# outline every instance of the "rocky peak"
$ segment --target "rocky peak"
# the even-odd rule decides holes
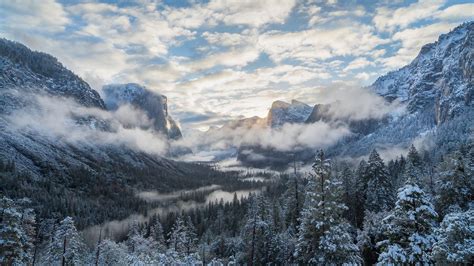
[[[181,132],[177,124],[168,113],[168,106],[167,108],[168,101],[166,96],[157,93],[149,90],[145,87],[135,83],[129,83],[127,84],[117,84],[107,85],[103,87],[104,100],[106,105],[109,110],[117,110],[120,106],[128,104],[144,112],[153,123],[153,129],[164,134],[172,139],[182,138]]]
[[[267,119],[267,125],[273,128],[280,127],[286,123],[304,123],[312,111],[312,107],[306,104],[296,100],[293,100],[289,103],[282,101],[277,101],[273,102],[268,114]]]

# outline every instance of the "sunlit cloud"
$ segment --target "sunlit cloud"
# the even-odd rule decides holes
[[[256,115],[264,116],[273,101],[297,99],[312,105],[322,102],[318,92],[331,89],[337,83],[365,86],[384,73],[399,68],[414,59],[423,45],[436,40],[440,34],[445,33],[464,21],[473,20],[474,4],[444,0],[404,2],[390,1],[370,4],[365,1],[325,1],[313,0],[303,1],[273,0],[255,1],[217,0],[182,3],[146,1],[93,1],[75,2],[56,0],[29,0],[25,1],[0,1],[0,36],[21,42],[34,49],[50,53],[98,90],[106,83],[136,82],[168,96],[170,112],[187,128],[204,128],[214,125],[221,125],[230,119]]]

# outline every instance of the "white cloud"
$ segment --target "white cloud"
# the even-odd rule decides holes
[[[237,49],[231,49],[228,51],[209,55],[203,59],[191,62],[188,66],[192,68],[195,71],[211,68],[218,65],[230,67],[242,67],[246,65],[251,62],[255,61],[258,57],[260,53],[256,48],[248,46],[250,47],[246,47]]]
[[[369,66],[373,66],[376,64],[373,62],[366,59],[368,58],[362,57],[361,58],[357,58],[350,62],[346,68],[344,68],[345,73],[346,72],[352,70],[363,68]]]
[[[394,41],[398,41],[402,44],[395,55],[387,58],[379,59],[385,66],[388,69],[395,69],[403,66],[411,62],[417,55],[423,45],[434,42],[437,40],[440,34],[447,33],[457,25],[452,23],[437,23],[431,25],[408,29],[395,33],[392,38]]]
[[[249,128],[222,128],[219,130],[211,130],[207,132],[198,132],[194,135],[176,142],[173,145],[183,146],[200,151],[209,151],[206,155],[213,154],[220,154],[224,150],[241,147],[245,145],[258,145],[265,148],[272,148],[281,151],[290,151],[303,148],[318,148],[325,147],[350,134],[350,132],[345,126],[339,125],[333,125],[322,122],[318,122],[311,124],[285,124],[282,128],[275,129],[264,127],[256,126]]]
[[[33,49],[50,53],[98,90],[103,83],[132,82],[143,84],[168,96],[171,112],[213,114],[206,123],[217,123],[230,117],[264,115],[273,100],[297,98],[310,103],[319,99],[316,91],[340,80],[347,82],[368,82],[383,71],[403,66],[415,57],[422,45],[435,40],[440,33],[445,33],[459,22],[471,18],[473,3],[445,6],[443,1],[423,1],[397,8],[380,4],[373,15],[370,7],[355,4],[342,5],[336,1],[287,1],[283,0],[239,1],[212,0],[207,2],[190,2],[189,6],[183,8],[151,1],[141,1],[125,4],[121,3],[88,1],[79,4],[61,3],[50,0],[40,1],[27,0],[23,1],[0,1],[0,34],[4,37],[22,42]],[[377,73],[372,72],[373,66],[385,66]]]
[[[8,28],[13,31],[38,31],[48,33],[59,32],[63,31],[70,21],[62,5],[53,0],[46,0],[42,1],[32,0],[26,0],[22,1],[14,0],[12,1],[0,1],[0,21],[7,24],[1,26]]]
[[[279,62],[285,59],[294,59],[308,63],[315,60],[322,60],[331,58],[331,57],[352,55],[357,56],[369,53],[379,45],[384,44],[388,41],[377,36],[373,33],[371,27],[363,25],[354,25],[352,26],[347,26],[331,29],[325,29],[319,28],[296,32],[271,32],[260,35],[259,44],[265,52],[267,52],[274,61]]]
[[[217,23],[222,22],[228,25],[243,25],[256,28],[273,23],[283,24],[295,5],[296,1],[292,0],[266,0],[254,1],[246,0],[242,1],[236,0],[225,1],[221,0],[212,0],[205,4],[197,4],[190,7],[182,8],[166,8],[166,17],[171,24],[187,28],[197,28],[204,25],[213,26],[217,25]]]
[[[168,145],[165,137],[154,131],[141,129],[140,126],[150,125],[151,122],[147,119],[145,114],[137,110],[130,107],[125,107],[117,112],[108,112],[101,109],[93,108],[87,108],[77,103],[70,99],[32,95],[24,95],[23,98],[32,100],[33,106],[38,106],[33,113],[28,107],[16,111],[7,118],[17,130],[24,131],[31,131],[43,136],[70,143],[77,143],[95,145],[123,145],[131,149],[157,155],[164,155],[167,151]],[[106,131],[97,129],[98,121],[107,121],[111,127]],[[81,124],[77,123],[77,117],[93,117],[97,118],[89,123]]]
[[[413,3],[408,6],[394,9],[385,7],[380,7],[376,9],[376,13],[373,19],[373,21],[377,29],[381,31],[393,31],[398,28],[405,28],[415,22],[421,20],[432,17],[435,12],[445,4],[445,0],[420,0],[420,1]]]
[[[243,44],[248,43],[249,41],[250,36],[237,33],[219,32],[205,32],[201,35],[208,41],[208,43],[215,45],[230,46],[239,46]]]
[[[360,72],[362,73],[358,73],[355,77],[358,79],[366,81],[367,80],[370,78],[370,74],[369,74],[365,72]]]
[[[474,19],[474,3],[468,3],[464,4],[460,4],[451,6],[436,13],[434,16],[442,20],[457,21],[471,20]]]

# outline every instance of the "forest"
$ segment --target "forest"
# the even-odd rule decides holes
[[[267,183],[262,191],[240,199],[235,195],[231,202],[211,202],[204,207],[161,215],[153,215],[147,222],[133,221],[128,226],[128,233],[116,241],[105,237],[100,229],[97,243],[92,246],[85,244],[80,230],[85,226],[80,215],[70,210],[72,203],[64,203],[65,209],[50,205],[51,212],[35,208],[35,203],[19,193],[1,199],[0,259],[8,265],[132,265],[166,264],[231,265],[235,264],[258,265],[272,264],[329,265],[352,264],[356,265],[391,264],[419,265],[424,264],[472,264],[474,260],[474,144],[470,143],[441,156],[432,156],[429,152],[419,151],[412,145],[407,153],[387,162],[383,161],[377,150],[373,150],[367,160],[362,160],[356,164],[328,158],[322,150],[316,152],[311,173],[280,174],[276,180]],[[16,173],[13,162],[2,162],[2,185],[12,175],[23,179],[20,186],[27,186],[31,180]],[[125,198],[116,189],[117,199]],[[69,200],[66,194],[59,202]],[[119,200],[115,210],[120,214]],[[107,211],[99,208],[98,213]]]

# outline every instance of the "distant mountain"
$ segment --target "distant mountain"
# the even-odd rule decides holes
[[[313,108],[311,113],[308,117],[305,123],[309,124],[314,123],[319,121],[327,123],[331,123],[335,124],[340,123],[347,125],[347,126],[352,133],[359,135],[366,135],[373,132],[381,126],[387,123],[388,117],[359,119],[358,120],[352,119],[349,117],[336,117],[331,110],[336,110],[343,103],[337,102],[330,104],[316,104]]]
[[[154,92],[144,87],[134,83],[127,84],[121,84],[107,85],[103,87],[104,100],[108,110],[117,110],[121,105],[129,104],[138,109],[144,112],[153,123],[153,129],[163,134],[171,139],[178,139],[182,137],[181,131],[177,124],[168,113],[167,101],[167,97]]]
[[[281,101],[277,101],[273,102],[267,116],[267,125],[273,128],[277,128],[282,126],[286,123],[301,123],[305,122],[311,113],[313,108],[306,104],[296,100],[292,100],[291,103]]]
[[[0,173],[0,194],[12,197],[29,197],[39,209],[39,217],[53,217],[51,213],[74,216],[80,228],[110,219],[124,218],[139,208],[143,208],[145,203],[137,200],[134,195],[137,190],[152,190],[166,191],[196,187],[224,182],[222,178],[214,175],[215,171],[204,166],[178,162],[140,151],[119,143],[102,143],[95,140],[94,136],[117,134],[116,128],[107,121],[96,117],[96,113],[107,114],[106,106],[100,95],[84,81],[48,54],[32,51],[22,44],[0,38],[0,163],[14,165],[15,173]],[[68,123],[78,130],[59,136],[46,130],[40,130],[32,125],[34,118],[41,118],[42,114],[47,113],[46,109],[55,107],[50,105],[59,103],[65,105],[74,104],[85,113],[65,114],[69,110],[55,109],[57,113],[49,113],[51,126],[61,126],[60,122],[56,118],[68,116]],[[137,105],[145,111],[154,111],[161,115],[158,125],[166,125],[167,133],[172,137],[181,136],[167,112],[165,97],[157,95],[144,102],[149,105]],[[18,112],[28,116],[30,120],[23,121],[23,127],[18,128],[16,124]],[[45,99],[58,99],[45,106],[38,103],[38,95]],[[81,136],[83,132],[95,132],[98,134]],[[80,137],[72,142],[67,139]],[[153,146],[153,142],[145,145]],[[66,99],[72,99],[75,103]]]
[[[307,120],[311,113],[313,108],[306,104],[296,100],[293,100],[289,103],[282,101],[278,100],[273,102],[268,112],[267,117],[262,118],[257,116],[252,117],[248,118],[238,119],[228,122],[220,128],[211,128],[210,131],[215,131],[227,129],[235,129],[239,128],[244,129],[249,129],[253,127],[263,128],[267,127],[274,128],[278,128],[282,126],[287,123],[303,123]]]
[[[388,102],[397,101],[406,106],[406,112],[402,114],[388,114],[383,117],[357,120],[346,117],[334,117],[332,110],[337,110],[339,102],[315,105],[307,115],[307,107],[298,103],[293,106],[301,106],[295,116],[288,115],[292,109],[289,103],[275,102],[270,111],[268,121],[269,125],[276,125],[280,126],[286,122],[311,123],[317,122],[340,123],[347,125],[353,134],[343,139],[326,150],[329,156],[356,157],[366,155],[374,148],[388,150],[394,147],[406,147],[416,140],[423,142],[426,148],[435,147],[439,150],[443,149],[440,154],[455,149],[472,138],[474,110],[473,106],[474,84],[474,21],[458,26],[449,33],[441,35],[437,42],[425,45],[414,60],[408,65],[396,71],[391,72],[377,79],[368,89],[383,97]],[[260,147],[241,147],[238,157],[244,164],[258,166],[283,166],[296,158],[303,160],[311,159],[312,150],[308,149],[294,152],[290,154]],[[251,157],[258,157],[259,161],[253,161]],[[299,117],[295,119],[286,119],[289,117]],[[297,119],[307,116],[306,120]]]

